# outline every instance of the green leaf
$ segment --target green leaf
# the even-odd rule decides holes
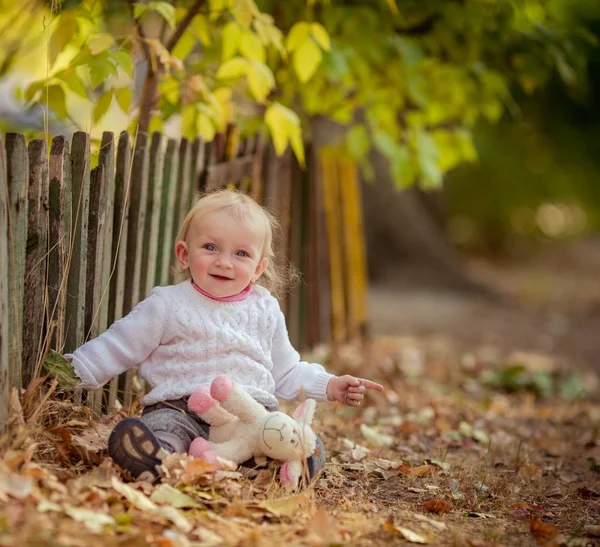
[[[301,148],[301,132],[300,121],[296,113],[279,103],[275,102],[267,109],[265,116],[265,122],[271,134],[277,155],[283,155],[291,139],[294,150],[299,161],[304,161],[304,154]]]
[[[131,105],[132,99],[133,94],[131,88],[123,88],[115,90],[115,96],[120,107],[125,114],[128,114]]]
[[[419,132],[417,138],[418,162],[422,177],[423,186],[426,188],[435,188],[440,186],[442,182],[442,173],[438,164],[439,156],[439,152],[435,142],[432,136],[424,132]]]
[[[77,20],[73,14],[69,12],[62,13],[58,22],[50,39],[48,47],[49,49],[48,54],[50,67],[54,66],[56,60],[59,54],[63,51],[65,47],[73,38],[77,34],[78,26]]]
[[[116,69],[112,63],[108,59],[108,53],[105,55],[99,55],[93,58],[89,65],[90,71],[90,80],[94,89],[98,87],[103,83],[112,75]]]
[[[195,104],[189,104],[183,107],[182,116],[182,133],[186,138],[193,139],[196,137],[196,132],[197,109]]]
[[[199,40],[201,41],[203,45],[207,45],[211,44],[211,26],[208,20],[205,16],[199,14],[194,17],[190,26]]]
[[[45,358],[42,367],[44,373],[57,378],[58,384],[61,388],[73,388],[79,384],[79,380],[74,372],[72,364],[59,353],[51,349],[50,349]]]
[[[248,59],[257,61],[264,63],[266,59],[266,54],[264,46],[257,35],[251,31],[244,31],[240,38],[239,49],[241,54]]]
[[[391,161],[391,169],[393,177],[397,187],[402,188],[406,188],[411,186],[414,184],[416,177],[416,172],[414,167],[412,155],[407,146],[399,145]]]
[[[329,51],[331,47],[329,35],[326,30],[321,24],[317,23],[312,23],[310,27],[310,33],[321,47],[324,51]]]
[[[294,24],[290,30],[286,40],[286,48],[290,53],[306,42],[309,37],[310,32],[311,28],[309,23],[303,22],[299,22]]]
[[[93,113],[93,120],[95,124],[105,115],[109,108],[112,101],[113,95],[113,90],[108,90],[100,96],[94,108]]]
[[[67,70],[61,74],[60,79],[66,84],[69,89],[78,95],[86,99],[90,98],[88,97],[88,91],[83,82],[77,71],[73,68]]]
[[[119,50],[117,51],[111,52],[111,56],[115,63],[122,68],[129,77],[133,77],[133,61],[132,57],[130,53],[124,50]]]
[[[216,77],[220,79],[233,79],[238,78],[247,74],[249,66],[248,60],[239,57],[235,57],[222,64],[217,71]]]
[[[362,161],[366,157],[370,147],[370,143],[366,128],[362,125],[356,125],[347,132],[346,140],[350,154],[358,161]]]
[[[293,58],[293,63],[294,69],[301,83],[306,83],[313,76],[322,60],[322,53],[320,48],[310,39],[304,42],[299,48],[294,51]]]
[[[108,50],[109,47],[114,44],[114,39],[112,35],[103,33],[99,33],[94,35],[89,39],[87,44],[92,55],[96,55],[104,51]]]
[[[167,22],[172,29],[175,28],[176,22],[175,14],[176,12],[174,6],[167,2],[161,1],[155,1],[148,4],[149,8],[154,10],[160,14]]]
[[[214,139],[216,132],[215,126],[211,118],[207,114],[200,112],[197,118],[197,130],[199,135],[206,141],[211,141]]]
[[[142,3],[135,3],[134,6],[134,17],[135,19],[139,19],[149,8],[150,7],[146,4]]]
[[[52,85],[47,90],[47,94],[43,93],[43,102],[45,102],[47,98],[49,108],[62,120],[68,120],[68,114],[66,106],[66,99],[64,89],[59,85]]]
[[[238,49],[241,37],[241,27],[237,22],[231,21],[225,25],[223,29],[222,48],[222,59],[225,61],[234,56]]]
[[[260,102],[262,102],[273,88],[275,84],[275,79],[273,73],[267,65],[257,61],[252,61],[247,74],[250,89],[254,97]]]

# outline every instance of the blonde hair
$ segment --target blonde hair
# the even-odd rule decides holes
[[[298,280],[299,276],[295,267],[275,255],[273,240],[273,233],[281,227],[274,216],[265,208],[260,205],[249,195],[236,190],[228,189],[221,189],[203,194],[187,214],[178,232],[176,241],[185,241],[192,221],[196,216],[218,211],[227,210],[236,218],[247,223],[252,228],[259,227],[264,229],[265,237],[261,259],[266,257],[269,263],[261,276],[256,282],[266,288],[273,294],[278,297],[288,290],[292,284]],[[175,281],[182,281],[190,277],[189,269],[182,270],[178,262],[175,269]]]

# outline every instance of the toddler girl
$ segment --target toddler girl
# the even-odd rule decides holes
[[[281,288],[284,280],[273,259],[273,232],[275,224],[272,216],[249,196],[236,191],[222,190],[207,195],[198,201],[185,218],[175,244],[175,253],[184,280],[172,286],[157,287],[125,317],[116,322],[104,333],[65,357],[71,361],[75,372],[81,380],[80,387],[98,388],[111,378],[139,364],[139,376],[148,382],[152,390],[142,398],[143,412],[140,418],[125,418],[115,428],[109,438],[109,454],[116,463],[134,477],[157,478],[156,467],[168,453],[185,453],[196,436],[208,437],[209,425],[187,410],[187,399],[200,386],[209,386],[216,375],[227,374],[270,411],[278,408],[277,396],[291,401],[301,393],[317,400],[336,400],[351,406],[359,406],[367,388],[383,390],[379,384],[347,375],[339,377],[328,374],[321,365],[302,361],[289,340],[283,313],[271,292]],[[311,479],[325,463],[325,451],[319,439],[318,449],[308,462]]]

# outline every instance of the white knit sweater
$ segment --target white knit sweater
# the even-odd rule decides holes
[[[304,362],[290,343],[284,317],[277,300],[263,287],[255,286],[247,298],[241,301],[227,302],[214,300],[199,293],[188,280],[176,285],[156,288],[126,316],[112,325],[106,332],[64,357],[72,359],[75,372],[81,380],[81,387],[98,388],[110,379],[139,364],[139,376],[148,382],[152,389],[141,401],[144,406],[188,396],[199,386],[209,385],[218,374],[227,374],[246,389],[257,401],[269,408],[278,408],[276,396],[286,399],[295,399],[303,389],[307,397],[326,401],[326,388],[331,376],[320,364]]]

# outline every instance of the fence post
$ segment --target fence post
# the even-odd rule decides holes
[[[96,338],[99,333],[99,311],[102,294],[102,279],[104,235],[105,225],[105,193],[104,166],[100,164],[91,171],[90,182],[90,195],[88,229],[85,306],[85,339]],[[102,400],[102,388],[88,391],[87,405],[93,410],[93,416],[98,417],[100,413]]]
[[[179,151],[179,155],[178,172],[176,184],[176,190],[175,203],[173,211],[173,224],[171,234],[171,240],[172,244],[175,242],[180,226],[190,207],[190,142],[183,137],[180,142]],[[173,256],[172,247],[170,256]]]
[[[202,170],[204,166],[205,145],[204,140],[197,138],[192,142],[191,155],[191,164],[190,168],[191,176],[191,205],[195,204],[198,200],[203,189],[201,185],[200,176]]]
[[[8,133],[6,137],[7,181],[10,199],[9,218],[9,260],[10,264],[8,277],[9,285],[9,338],[11,346],[10,354],[11,374],[13,383],[17,388],[21,387],[23,300],[25,261],[27,230],[27,212],[28,204],[27,200],[28,180],[28,154],[25,144],[24,136],[20,134]]]
[[[85,340],[84,326],[85,322],[85,305],[87,246],[90,179],[90,140],[89,135],[83,132],[76,132],[73,137],[71,158],[72,168],[72,214],[73,236],[68,276],[67,306],[66,350],[70,352],[79,347]]]
[[[141,285],[142,297],[147,296],[155,285],[156,280],[157,258],[159,251],[159,236],[162,195],[164,160],[165,153],[163,137],[160,133],[154,132],[152,136],[150,150],[149,175],[146,220],[145,218],[142,263],[142,280]]]
[[[103,166],[104,184],[104,198],[105,208],[104,219],[105,223],[104,228],[104,240],[102,246],[102,272],[101,281],[102,293],[98,318],[98,334],[104,332],[108,327],[108,315],[110,295],[110,281],[113,265],[112,247],[113,241],[114,218],[115,170],[115,156],[114,133],[110,132],[103,132],[98,164]]]
[[[8,205],[9,201],[4,144],[0,137],[0,436],[7,432],[8,424],[9,393],[11,382],[9,376],[10,365],[9,360],[9,303],[8,299],[9,291],[8,281],[9,277],[8,228]]]
[[[65,136],[57,136],[52,140],[49,168],[49,245],[48,268],[48,309],[49,313],[48,322],[49,335],[51,336],[50,346],[62,352],[65,339],[65,325],[68,264],[71,237],[72,193],[71,161],[69,151],[69,144]]]
[[[164,163],[162,197],[159,234],[156,279],[156,285],[166,285],[169,281],[169,269],[172,262],[174,241],[171,235],[173,231],[173,212],[175,208],[175,202],[177,186],[177,180],[178,164],[179,158],[177,152],[177,141],[173,139],[169,139],[167,146]]]
[[[125,270],[127,259],[127,243],[129,202],[128,198],[131,169],[131,159],[130,136],[125,131],[120,134],[118,146],[114,186],[113,235],[111,255],[113,264],[115,264],[116,273],[111,277],[108,319],[109,324],[118,320],[123,316],[123,304],[125,281]],[[119,377],[110,380],[108,408],[114,408],[117,400]]]
[[[25,387],[37,373],[37,364],[42,348],[42,339],[46,309],[46,267],[48,243],[47,225],[48,219],[48,196],[49,192],[48,169],[48,161],[45,140],[32,140],[28,146],[29,166],[28,212],[28,224],[25,277],[24,283],[23,328],[23,357],[21,379]]]

